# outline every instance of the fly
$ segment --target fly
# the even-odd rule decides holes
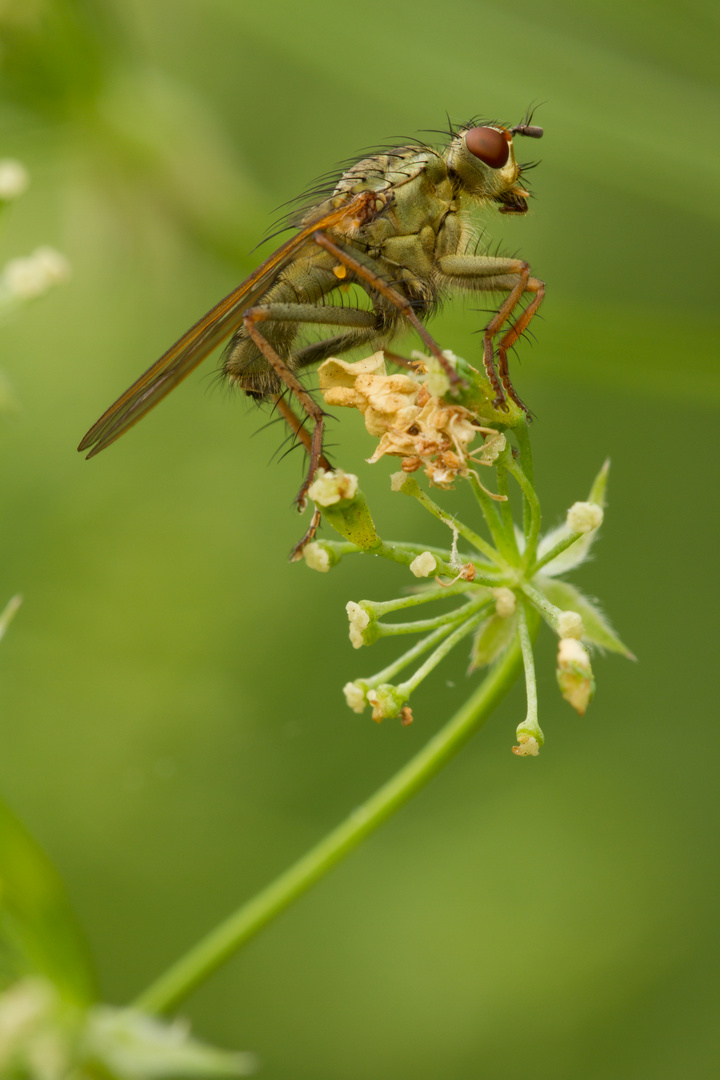
[[[509,398],[525,409],[510,381],[507,353],[525,331],[543,299],[545,288],[524,260],[478,253],[476,211],[491,204],[502,213],[525,215],[529,194],[519,181],[523,168],[515,159],[513,136],[540,138],[544,132],[528,120],[509,129],[496,122],[473,120],[451,131],[449,144],[440,149],[421,144],[401,146],[363,158],[347,169],[326,196],[291,222],[299,230],[248,278],[200,319],[114,402],[86,434],[77,448],[91,458],[116,440],[170,392],[221,343],[230,337],[223,356],[223,371],[229,382],[257,400],[271,399],[309,452],[309,470],[296,498],[301,509],[318,466],[330,467],[322,452],[324,413],[299,378],[305,368],[359,347],[382,349],[409,323],[457,386],[459,378],[424,325],[445,293],[453,291],[507,294],[483,332],[483,365],[495,393],[495,407],[504,408]],[[367,294],[369,308],[332,302],[352,284]],[[308,344],[302,341],[302,330],[311,326],[326,328],[327,336]],[[302,421],[287,402],[287,392],[294,396],[306,416]],[[312,432],[305,431],[305,420],[312,421]]]

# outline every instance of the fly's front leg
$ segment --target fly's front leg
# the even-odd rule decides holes
[[[336,257],[339,263],[349,269],[360,279],[391,302],[396,309],[409,321],[428,348],[438,361],[447,375],[452,386],[459,386],[462,381],[444,355],[441,349],[417,317],[410,301],[385,281],[375,268],[371,259],[363,259],[359,252],[350,251],[338,244],[325,233],[317,230],[313,235],[313,239],[316,244]]]
[[[289,406],[274,395],[279,410],[292,429],[298,434],[309,453],[309,466],[307,475],[295,499],[300,510],[305,509],[307,492],[319,466],[330,467],[322,453],[322,445],[325,413],[308,392],[287,363],[283,360],[258,328],[257,324],[264,321],[343,326],[353,327],[362,331],[377,326],[374,313],[358,309],[316,305],[276,303],[251,308],[243,313],[243,324],[246,332],[278,377],[295,396],[303,409],[314,425],[311,435],[306,432],[303,425]],[[307,537],[300,544],[307,542]]]
[[[484,330],[484,362],[487,367],[487,358],[493,359],[492,340],[513,312],[525,292],[534,293],[533,299],[512,323],[498,344],[497,350],[498,362],[498,374],[504,389],[512,400],[529,416],[529,411],[515,391],[510,380],[507,357],[507,352],[522,335],[542,302],[545,294],[545,283],[529,276],[529,265],[525,263],[518,281],[495,316]],[[496,407],[503,403],[496,400]]]
[[[438,260],[446,284],[475,291],[507,291],[509,295],[484,330],[483,343],[483,361],[486,372],[495,393],[494,407],[503,407],[508,396],[529,415],[528,410],[513,388],[508,369],[507,352],[524,332],[541,304],[545,293],[545,283],[530,276],[530,266],[522,260],[483,256],[445,255]],[[504,333],[497,346],[497,370],[495,364],[493,340],[511,316],[525,293],[534,294],[532,300]]]

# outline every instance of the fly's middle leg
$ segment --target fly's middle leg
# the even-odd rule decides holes
[[[431,353],[436,358],[447,375],[452,386],[456,387],[462,384],[462,380],[444,355],[440,347],[421,322],[414,310],[411,301],[392,286],[379,274],[372,259],[355,250],[351,251],[335,242],[328,234],[319,231],[313,234],[313,239],[317,245],[335,256],[340,264],[351,271],[365,287],[369,287],[390,302],[397,311],[409,321]]]

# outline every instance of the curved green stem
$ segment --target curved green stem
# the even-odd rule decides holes
[[[526,508],[524,514],[526,545],[523,561],[526,568],[534,563],[541,524],[541,510],[539,500],[531,483],[519,463],[509,457],[506,467],[508,471],[514,478],[521,488]]]
[[[412,797],[449,761],[484,722],[515,681],[522,667],[520,647],[517,642],[490,671],[485,679],[456,714],[411,761],[314,847],[274,881],[217,927],[174,964],[135,1000],[134,1007],[150,1013],[168,1012],[228,959],[260,930],[324,875]]]

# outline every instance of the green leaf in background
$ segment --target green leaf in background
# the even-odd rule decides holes
[[[28,975],[44,975],[54,984],[64,999],[76,1004],[86,1004],[94,998],[94,979],[87,949],[59,877],[43,852],[5,805],[0,802],[0,990]]]

